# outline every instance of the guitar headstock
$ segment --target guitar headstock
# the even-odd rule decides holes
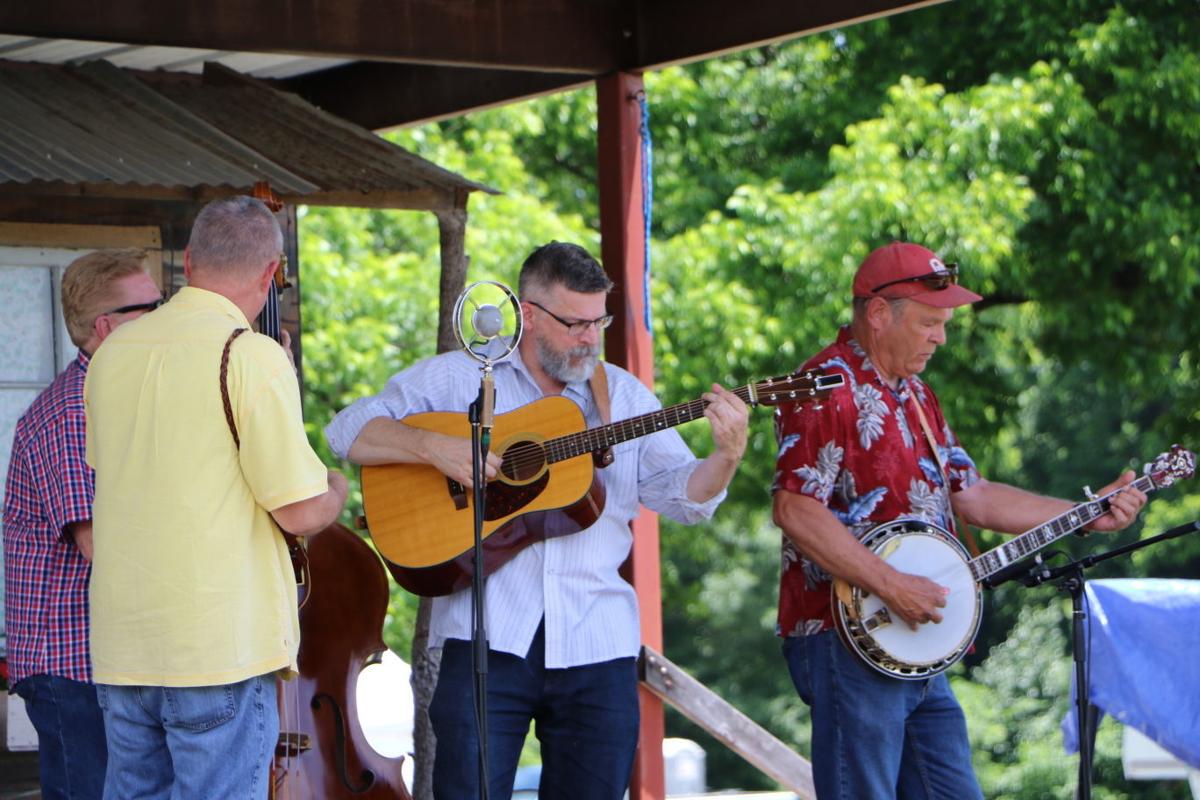
[[[1176,444],[1167,451],[1159,455],[1151,462],[1145,465],[1144,473],[1152,479],[1156,487],[1164,487],[1172,485],[1176,481],[1192,477],[1195,473],[1196,457],[1192,452]]]
[[[820,373],[811,370],[772,378],[753,384],[749,388],[749,404],[754,405],[776,406],[785,404],[806,402],[823,398],[835,389],[845,385],[845,376],[839,373]]]

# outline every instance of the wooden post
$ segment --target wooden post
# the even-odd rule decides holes
[[[428,714],[428,710],[436,684],[441,659],[428,650],[432,600],[420,598],[411,654],[411,682],[414,700],[414,776],[410,791],[414,800],[432,800],[432,777],[436,742]],[[435,212],[439,227],[441,264],[437,352],[441,353],[457,348],[457,343],[453,331],[452,313],[458,297],[465,287],[468,259],[465,253],[466,193],[460,200],[461,206],[452,210]]]
[[[626,368],[653,390],[654,385],[652,332],[646,327],[644,236],[641,138],[640,134],[643,82],[640,74],[620,73],[597,80],[598,128],[598,164],[602,263],[617,287],[608,307],[615,319],[606,336],[606,360]],[[631,581],[637,593],[640,610],[642,643],[662,651],[661,585],[657,515],[644,508],[633,524],[634,542],[631,557]],[[666,796],[662,752],[664,718],[662,701],[639,685],[641,716],[639,743],[629,795],[638,800],[660,800]]]

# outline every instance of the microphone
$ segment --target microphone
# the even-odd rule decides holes
[[[1030,558],[1022,559],[1011,563],[979,582],[985,587],[992,589],[1010,580],[1019,579],[1029,573],[1035,568],[1044,564],[1043,554],[1039,553]]]
[[[485,304],[478,307],[472,314],[471,323],[477,335],[484,340],[489,340],[497,336],[504,327],[504,321],[502,313],[496,305]]]
[[[457,299],[452,316],[452,328],[457,342],[464,352],[490,369],[490,364],[507,358],[518,346],[522,334],[523,318],[519,300],[509,287],[496,281],[485,280],[472,283],[463,290]]]

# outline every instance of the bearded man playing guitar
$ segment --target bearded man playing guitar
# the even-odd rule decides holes
[[[492,574],[486,585],[486,628],[489,634],[487,710],[489,797],[509,797],[530,720],[535,720],[543,764],[539,796],[550,800],[621,799],[628,783],[639,730],[636,661],[640,645],[637,599],[632,587],[617,573],[632,547],[631,523],[642,505],[689,524],[712,516],[746,447],[748,411],[741,399],[716,385],[704,397],[715,448],[707,458],[697,461],[676,431],[665,428],[615,446],[613,463],[601,470],[607,498],[601,516],[585,530],[531,544]],[[612,319],[606,310],[606,295],[613,285],[597,261],[576,244],[552,242],[535,250],[524,263],[518,281],[524,334],[511,358],[494,364],[497,416],[559,394],[577,405],[590,427],[603,421],[592,387],[604,330]],[[436,355],[394,376],[379,395],[358,401],[338,415],[325,431],[333,450],[359,464],[425,463],[467,488],[471,486],[471,448],[469,439],[406,424],[403,418],[423,412],[465,411],[479,388],[479,365],[462,351]],[[478,743],[472,698],[471,599],[469,587],[434,599],[429,647],[442,649],[442,663],[429,715],[437,738],[433,783],[437,798],[478,797]],[[659,410],[655,396],[627,371],[603,363],[614,420]],[[486,471],[489,480],[498,476],[503,460],[490,451]]]
[[[945,338],[953,309],[983,299],[957,284],[957,267],[944,265],[932,251],[912,243],[894,243],[874,250],[860,265],[853,284],[853,319],[833,343],[807,361],[806,367],[845,374],[847,381],[823,403],[781,407],[776,422],[779,451],[774,486],[774,518],[784,534],[778,628],[793,684],[812,712],[812,758],[815,786],[819,800],[945,799],[983,798],[973,771],[964,715],[940,667],[882,674],[841,643],[833,620],[840,610],[830,591],[832,577],[887,606],[874,622],[903,631],[942,622],[951,589],[927,577],[898,569],[862,541],[875,526],[908,516],[953,532],[953,512],[979,527],[1016,534],[1072,509],[1072,504],[983,479],[947,424],[932,389],[917,377]],[[1120,530],[1132,522],[1147,499],[1127,471],[1101,493],[1114,492],[1088,527],[1100,531]]]

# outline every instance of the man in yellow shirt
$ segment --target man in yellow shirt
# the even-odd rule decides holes
[[[346,499],[345,477],[326,469],[308,444],[302,425],[299,390],[293,366],[277,343],[261,334],[230,335],[260,313],[283,252],[281,231],[272,213],[257,199],[238,197],[209,203],[196,219],[184,260],[188,284],[156,313],[121,327],[92,362],[85,387],[88,462],[96,469],[91,645],[94,674],[110,747],[105,797],[264,797],[279,726],[275,674],[294,668],[299,636],[295,579],[279,528],[302,537],[319,532],[336,518]],[[229,420],[223,404],[222,380],[229,398]]]

